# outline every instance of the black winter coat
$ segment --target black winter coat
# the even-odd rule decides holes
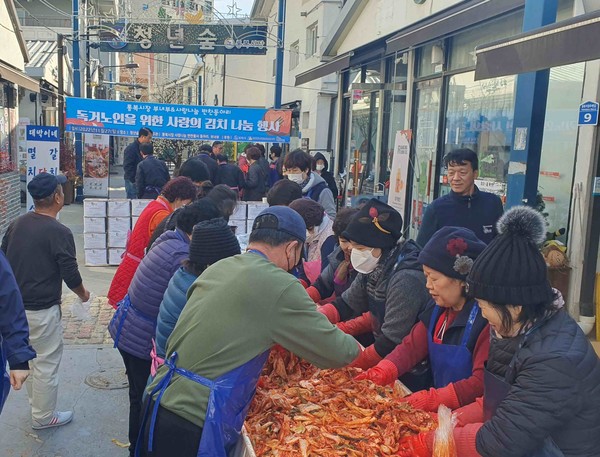
[[[215,181],[213,181],[213,185],[224,184],[232,188],[236,188],[241,191],[245,185],[245,179],[243,173],[239,167],[232,164],[227,163],[219,165]]]
[[[210,175],[210,179],[213,184],[217,176],[218,169],[218,165],[216,161],[212,158],[207,153],[201,152],[201,153],[193,157],[193,159],[202,161],[208,169]]]
[[[134,184],[138,165],[141,161],[142,157],[139,150],[140,146],[140,142],[136,139],[136,140],[127,146],[124,151],[123,167],[124,171],[124,179]]]
[[[137,165],[136,181],[137,197],[141,199],[153,199],[157,198],[164,185],[170,180],[169,172],[165,163],[152,155],[149,155]]]
[[[261,201],[266,194],[266,187],[265,182],[266,176],[263,168],[257,160],[250,166],[245,186],[244,197],[244,201]]]
[[[564,311],[559,311],[530,333],[523,346],[517,354],[514,372],[509,377],[511,388],[506,398],[500,404],[491,420],[485,423],[478,432],[476,442],[477,451],[484,457],[524,457],[540,447],[546,437],[551,437],[566,457],[591,457],[600,455],[600,362],[592,346],[575,321]],[[490,360],[495,348],[493,343],[490,348]]]

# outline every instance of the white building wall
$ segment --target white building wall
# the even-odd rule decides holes
[[[22,71],[24,70],[24,59],[15,33],[11,31],[13,27],[8,11],[4,2],[0,3],[0,23],[7,27],[0,27],[0,43],[2,43],[2,49],[0,53],[0,60]]]

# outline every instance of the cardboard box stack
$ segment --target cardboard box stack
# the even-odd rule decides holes
[[[94,266],[107,265],[106,225],[107,209],[107,199],[95,198],[84,199],[84,238],[85,264],[88,266]]]
[[[90,266],[111,265],[119,265],[126,246],[128,235],[143,210],[151,200],[103,199],[89,198],[84,200],[84,244],[86,265]]]

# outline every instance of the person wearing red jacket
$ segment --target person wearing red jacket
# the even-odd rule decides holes
[[[186,205],[195,200],[197,189],[190,178],[181,176],[171,180],[166,184],[158,198],[150,202],[142,212],[129,237],[124,257],[113,278],[107,296],[110,305],[116,309],[119,303],[125,296],[135,273],[144,255],[149,241],[154,231],[163,220],[176,209]]]
[[[483,372],[489,349],[489,325],[481,313],[476,301],[467,297],[465,293],[465,280],[473,262],[486,246],[471,230],[458,227],[444,227],[435,233],[419,254],[418,260],[422,264],[426,279],[426,286],[431,296],[431,302],[411,331],[396,348],[374,367],[358,375],[356,379],[368,379],[380,385],[388,385],[427,359],[431,371],[433,388],[417,392],[407,398],[408,402],[416,408],[435,412],[441,403],[452,409],[469,404],[483,393]]]
[[[564,302],[559,292],[551,288],[547,275],[547,267],[538,247],[545,239],[546,225],[541,213],[529,207],[513,207],[498,222],[498,235],[476,260],[466,280],[469,293],[476,297],[484,317],[489,321],[491,337],[489,355],[484,372],[484,397],[456,411],[458,425],[453,432],[456,455],[463,457],[596,457],[600,448],[600,361],[589,341],[577,324],[563,308]],[[406,438],[400,443],[399,457],[429,457],[433,455],[434,433],[430,432]]]

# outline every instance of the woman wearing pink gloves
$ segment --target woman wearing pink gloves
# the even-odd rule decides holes
[[[428,411],[436,411],[441,403],[452,409],[469,404],[483,394],[483,372],[489,349],[489,327],[476,302],[465,295],[466,277],[474,261],[486,246],[471,230],[457,227],[445,227],[436,232],[420,253],[418,259],[423,266],[426,279],[426,286],[431,296],[431,302],[411,331],[393,351],[374,367],[359,375],[356,379],[368,379],[380,385],[390,384],[423,361],[428,359],[433,379],[433,388],[415,393],[406,400],[415,407]]]
[[[459,425],[453,432],[457,454],[461,457],[597,457],[600,447],[600,362],[589,341],[575,322],[562,307],[563,303],[559,293],[551,288],[547,278],[547,268],[538,246],[544,241],[546,228],[543,218],[537,211],[527,207],[516,207],[508,211],[498,222],[499,234],[478,258],[467,279],[468,292],[477,298],[483,315],[489,321],[491,337],[489,356],[484,372],[485,393],[483,398],[457,411]],[[428,457],[432,455],[434,438],[432,432],[408,438],[401,443],[400,457]]]

